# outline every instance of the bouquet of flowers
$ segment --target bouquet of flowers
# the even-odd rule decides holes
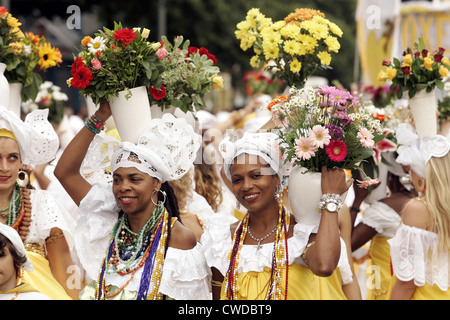
[[[161,80],[159,76],[164,67],[155,54],[160,45],[158,42],[152,43],[147,41],[150,31],[149,29],[133,28],[135,29],[123,28],[121,23],[115,23],[113,31],[105,27],[94,34],[94,38],[87,36],[81,40],[82,48],[75,58],[71,70],[72,77],[67,81],[68,85],[80,90],[81,94],[91,97],[93,102],[97,104],[101,101],[108,100],[112,97],[118,96],[118,92],[145,85],[148,89],[152,85],[161,86]]]
[[[4,6],[0,6],[0,63],[5,63],[7,66],[12,65],[18,65],[16,54],[15,56],[14,47],[17,45],[15,44],[20,42],[24,35],[20,29],[21,24],[18,19],[12,16]]]
[[[414,44],[413,50],[407,48],[403,53],[403,62],[394,57],[393,62],[386,60],[381,64],[387,68],[381,70],[378,75],[378,81],[384,81],[388,80],[393,82],[390,88],[392,92],[396,91],[398,99],[402,97],[404,91],[408,91],[409,98],[413,98],[418,91],[425,89],[429,93],[436,87],[442,90],[444,87],[443,79],[447,77],[450,69],[450,62],[448,58],[444,56],[445,48],[439,48],[432,53],[426,49],[423,39],[419,37],[419,41]]]
[[[303,88],[308,77],[317,70],[330,68],[331,58],[330,52],[338,52],[340,48],[338,37],[342,36],[343,32],[336,24],[328,20],[321,11],[309,9],[297,9],[283,20],[273,23],[271,18],[265,17],[257,7],[249,10],[245,20],[238,23],[235,35],[240,41],[241,48],[245,51],[252,47],[255,55],[250,59],[250,65],[255,68],[263,68],[269,70],[275,70],[273,77],[285,80],[289,86],[294,86],[298,88]]]
[[[216,65],[217,61],[214,55],[210,53],[206,48],[199,48],[191,46],[189,40],[184,41],[182,36],[176,37],[173,44],[163,35],[161,43],[161,47],[157,50],[156,55],[164,66],[164,70],[160,75],[161,84],[151,86],[149,96],[151,104],[156,104],[163,110],[172,106],[180,109],[185,112],[197,110],[202,106],[206,106],[204,100],[204,96],[215,88],[218,90],[223,86],[223,79],[219,74],[220,70]]]
[[[246,86],[246,92],[248,96],[256,94],[266,94],[272,96],[278,92],[283,91],[283,84],[281,80],[277,79],[271,79],[271,77],[260,70],[255,70],[249,72],[244,75],[243,81]]]
[[[52,47],[50,43],[46,41],[45,37],[36,35],[27,31],[20,41],[13,43],[12,48],[14,49],[15,57],[14,63],[9,64],[5,75],[10,83],[17,82],[23,84],[21,95],[22,101],[32,100],[36,99],[40,86],[43,80],[38,71],[45,71],[50,68],[57,66],[59,67],[62,62],[62,54],[58,48]]]
[[[293,166],[301,166],[312,172],[320,172],[323,165],[329,168],[334,167],[353,170],[358,170],[362,161],[372,155],[374,145],[384,137],[380,129],[380,121],[373,118],[360,107],[360,101],[347,91],[339,89],[333,86],[324,86],[315,90],[310,88],[296,89],[290,89],[290,95],[275,99],[273,103],[269,104],[273,121],[279,129],[280,143],[280,151]]]
[[[25,113],[31,112],[37,109],[49,109],[48,120],[53,123],[57,125],[60,123],[64,115],[65,109],[65,102],[68,101],[68,97],[65,93],[61,92],[61,88],[55,85],[50,81],[44,81],[40,86],[39,91],[35,100],[29,100],[23,103],[22,107]]]

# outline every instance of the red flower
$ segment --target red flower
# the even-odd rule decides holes
[[[92,73],[87,67],[83,66],[77,68],[75,72],[71,81],[71,85],[76,89],[84,89],[88,86],[89,86],[90,82],[93,78]]]
[[[72,63],[71,74],[73,77],[74,75],[78,69],[79,68],[84,66],[84,60],[80,57],[76,57],[73,64]]]
[[[214,65],[217,64],[217,61],[214,55],[210,53],[209,52],[207,48],[202,47],[199,49],[196,47],[191,46],[191,47],[188,48],[188,53],[187,55],[188,57],[197,52],[201,55],[205,55],[209,58],[208,59],[212,60]]]
[[[335,162],[340,162],[344,160],[347,154],[347,147],[346,145],[343,141],[339,140],[335,140],[337,141],[332,141],[326,146],[325,150],[331,160]]]
[[[410,66],[403,66],[405,67],[401,67],[402,72],[406,75],[409,75],[411,71],[411,70]]]
[[[440,63],[442,61],[443,57],[444,56],[440,54],[436,54],[435,56],[434,54],[434,59],[436,63]]]
[[[122,46],[125,47],[126,46],[133,41],[134,41],[138,34],[134,32],[134,30],[126,28],[122,29],[120,29],[115,31],[113,35],[113,39],[117,41],[121,41],[122,42]]]
[[[391,64],[391,61],[386,59],[384,59],[382,65],[384,66],[388,66],[388,68]]]
[[[150,87],[150,92],[152,96],[155,100],[161,100],[166,94],[166,90],[164,86],[165,85],[161,85],[161,88],[159,90],[157,89],[153,86]]]

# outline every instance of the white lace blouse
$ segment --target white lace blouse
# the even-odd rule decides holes
[[[438,252],[438,234],[433,232],[418,228],[409,226],[402,223],[393,238],[389,240],[393,271],[394,275],[401,281],[407,281],[414,280],[415,286],[422,286],[426,283],[432,285],[436,284],[441,290],[446,291],[449,285],[449,257],[448,252]]]
[[[389,238],[393,237],[401,222],[401,217],[396,211],[386,204],[382,202],[377,201],[372,203],[368,208],[364,210],[362,222],[368,226],[374,228],[377,232],[379,236]]]
[[[105,256],[113,228],[118,218],[119,209],[115,201],[110,184],[95,184],[81,202],[79,208],[79,215],[75,235],[75,244],[80,261],[87,274],[87,281],[97,280],[99,274],[102,261]],[[206,264],[201,245],[197,244],[192,250],[182,250],[169,247],[165,257],[159,291],[163,294],[177,300],[184,299],[194,300],[199,299],[211,299],[210,286],[210,270]],[[105,274],[105,286],[112,285],[118,287],[125,285],[131,275],[121,276],[117,274]],[[142,268],[136,272],[133,279],[126,287],[126,291],[138,292],[142,272]]]
[[[200,241],[204,248],[207,262],[209,266],[218,269],[222,275],[226,274],[229,264],[228,257],[233,245],[230,226],[239,220],[227,213],[217,213],[207,221],[205,230]],[[251,271],[258,272],[262,272],[266,266],[271,268],[272,264],[273,243],[261,244],[259,251],[257,245],[244,245],[241,250],[239,258],[238,273],[246,273]],[[307,266],[301,256],[307,245],[310,235],[316,231],[317,227],[313,226],[304,225],[297,222],[294,227],[293,236],[288,239],[288,247],[289,265],[295,263]],[[341,238],[341,253],[338,265],[341,275],[343,284],[347,284],[352,282],[352,272],[348,261],[345,243]]]

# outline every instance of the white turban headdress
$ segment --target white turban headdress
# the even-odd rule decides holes
[[[22,270],[29,271],[33,271],[33,267],[31,262],[27,256],[25,247],[17,231],[11,227],[6,225],[2,223],[0,223],[0,234],[4,235],[12,244],[15,248],[19,255],[27,258],[24,264],[20,266]]]
[[[276,134],[270,132],[254,133],[245,132],[242,138],[233,143],[228,136],[220,144],[219,148],[224,160],[224,171],[227,177],[231,180],[231,166],[233,163],[235,158],[243,154],[247,154],[259,156],[267,162],[275,173],[279,175],[281,182],[283,179],[283,161],[280,157],[278,138]]]
[[[441,135],[436,135],[428,137],[419,137],[412,126],[410,124],[402,123],[397,127],[396,135],[399,146],[397,150],[398,155],[396,162],[406,166],[409,165],[420,177],[425,178],[425,172],[426,164],[430,159],[432,157],[443,157],[450,151],[450,141],[445,137]]]
[[[13,133],[13,138],[19,144],[21,160],[23,164],[31,165],[47,163],[54,159],[59,147],[59,139],[53,127],[48,120],[48,109],[36,110],[28,114],[23,122],[15,113],[0,105],[0,130],[6,130]]]

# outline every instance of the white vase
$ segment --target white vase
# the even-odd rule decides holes
[[[294,166],[289,174],[288,191],[290,205],[297,222],[307,225],[319,226],[321,217],[321,211],[319,208],[319,202],[322,195],[321,182],[321,172],[304,172],[308,169],[298,166]],[[340,196],[344,203],[347,192]]]
[[[0,105],[5,106],[3,107],[7,108],[9,104],[10,94],[9,84],[5,76],[4,77],[4,73],[6,69],[6,64],[2,63],[0,63]]]
[[[428,93],[425,89],[421,89],[423,90],[418,91],[414,97],[409,99],[410,109],[414,122],[417,133],[420,137],[426,137],[438,134],[437,133],[437,105],[435,93],[434,89]]]
[[[22,101],[21,96],[21,92],[23,85],[22,83],[15,82],[13,83],[9,83],[10,95],[9,103],[8,105],[8,109],[14,112],[20,117],[21,115],[21,105]]]
[[[99,105],[95,105],[90,96],[85,96],[88,113],[89,116],[93,115],[97,109],[98,109]],[[113,116],[112,118],[111,116],[105,123],[105,129],[108,131],[116,128],[116,127]]]
[[[141,86],[132,89],[119,92],[118,97],[113,97],[110,101],[110,105],[115,124],[122,141],[126,141],[134,143],[137,143],[139,137],[143,129],[149,124],[151,117],[150,105],[147,90],[145,86]],[[129,93],[130,90],[131,96],[127,99],[126,97]]]

